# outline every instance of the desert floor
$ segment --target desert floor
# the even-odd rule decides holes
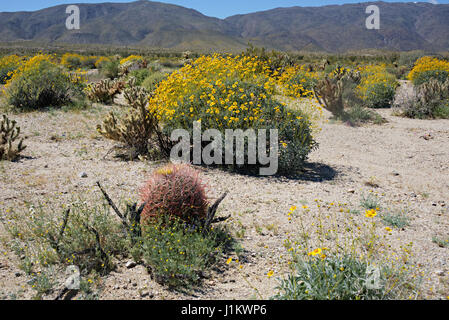
[[[288,254],[283,244],[287,233],[294,233],[297,227],[286,219],[290,206],[308,205],[313,210],[314,199],[319,199],[325,202],[345,203],[345,207],[361,211],[360,198],[370,193],[377,194],[385,210],[403,210],[410,217],[410,225],[403,229],[394,229],[389,240],[394,246],[413,242],[414,263],[420,266],[424,275],[422,287],[422,299],[439,299],[449,297],[449,248],[440,247],[432,241],[433,237],[449,239],[449,120],[414,120],[393,116],[391,110],[380,110],[381,115],[389,121],[385,124],[354,127],[332,121],[322,123],[322,131],[316,136],[320,148],[311,153],[306,171],[296,178],[246,176],[214,169],[201,168],[204,179],[208,184],[210,198],[215,199],[225,192],[230,191],[219,210],[219,216],[233,215],[226,223],[241,236],[240,242],[246,257],[241,270],[234,266],[224,264],[207,279],[202,287],[189,293],[170,291],[151,280],[143,266],[137,266],[131,269],[125,267],[126,261],[118,261],[118,269],[104,278],[100,299],[246,299],[271,297],[278,282],[288,269],[284,257]],[[125,162],[106,154],[115,144],[98,135],[96,127],[110,107],[96,106],[89,110],[76,112],[52,111],[12,115],[27,136],[25,158],[16,163],[0,162],[0,216],[7,214],[5,209],[27,210],[27,203],[45,202],[50,209],[80,196],[93,201],[101,196],[94,183],[99,180],[115,199],[139,199],[138,191],[148,173],[162,164],[142,161]],[[26,282],[30,279],[17,267],[17,257],[3,245],[0,257],[0,298],[31,298],[34,292]],[[272,269],[275,275],[269,279],[266,275]],[[6,232],[0,228],[0,235]]]

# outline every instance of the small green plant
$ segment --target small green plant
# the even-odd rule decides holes
[[[144,69],[140,69],[134,70],[129,73],[129,77],[133,77],[135,80],[135,85],[140,86],[141,86],[144,80],[151,75],[151,71],[149,69],[145,68]]]
[[[29,282],[32,288],[36,291],[36,295],[33,299],[41,300],[43,296],[44,295],[52,292],[56,283],[57,282],[53,279],[55,278],[54,270],[44,270],[46,271],[36,273]]]
[[[100,68],[100,73],[107,78],[112,80],[113,79],[117,78],[119,74],[119,68],[120,64],[119,60],[114,60],[112,61],[108,61],[101,63]]]
[[[188,287],[198,284],[206,271],[219,262],[225,250],[231,248],[232,239],[224,229],[218,228],[214,229],[207,233],[203,233],[200,229],[196,229],[187,224],[183,221],[178,219],[161,219],[143,227],[143,240],[142,255],[143,259],[151,268],[158,282],[174,287]]]
[[[410,219],[405,214],[401,213],[383,213],[381,216],[382,222],[386,225],[390,227],[401,229],[406,228],[404,227],[409,226],[410,222],[409,223]]]
[[[142,82],[142,86],[149,92],[152,92],[156,89],[157,85],[167,77],[167,74],[162,72],[154,72],[146,77]]]
[[[376,83],[372,85],[366,90],[365,95],[365,102],[368,108],[387,108],[391,107],[393,100],[395,96],[396,89],[395,85],[388,83],[380,82],[382,83]]]
[[[278,292],[273,299],[286,300],[371,300],[384,299],[388,298],[388,291],[385,284],[386,280],[385,274],[386,270],[379,269],[379,279],[371,279],[369,269],[370,265],[365,261],[359,259],[349,255],[340,257],[329,257],[323,258],[317,257],[313,257],[303,260],[299,260],[296,264],[296,269],[294,273],[289,275],[286,279],[282,280],[277,288]]]
[[[449,72],[442,70],[429,70],[419,73],[417,76],[413,81],[413,84],[417,86],[421,85],[428,82],[432,79],[433,79],[441,83],[443,83],[447,80],[449,79]]]
[[[360,201],[360,206],[367,210],[379,210],[380,206],[380,201],[378,197],[377,196],[370,193],[368,196],[363,195]]]
[[[55,265],[61,264],[66,265],[77,265],[83,273],[95,270],[100,273],[105,273],[114,268],[110,256],[118,252],[125,252],[126,237],[122,232],[120,223],[110,215],[108,205],[91,207],[84,202],[72,202],[70,209],[61,210],[62,214],[55,214],[53,209],[48,209],[41,205],[30,207],[28,212],[10,212],[4,224],[11,238],[9,244],[22,259],[22,263],[26,268],[28,273]]]
[[[357,126],[366,123],[383,124],[386,120],[376,112],[360,105],[355,105],[345,110],[345,111],[340,117],[341,120],[353,126]]]
[[[439,247],[444,248],[449,248],[449,238],[445,239],[442,238],[437,236],[433,236],[435,237],[432,237],[432,242],[438,245]]]

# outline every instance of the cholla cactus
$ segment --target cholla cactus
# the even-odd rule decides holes
[[[428,82],[424,83],[418,87],[418,96],[423,103],[424,104],[428,104],[433,101],[436,100],[449,99],[449,80],[444,81],[446,82],[441,82],[436,79],[431,78]]]
[[[27,147],[23,145],[23,138],[19,140],[16,145],[14,141],[18,140],[20,133],[20,127],[16,127],[16,121],[12,121],[7,118],[4,114],[0,123],[0,160],[6,160],[13,161],[17,159],[22,151]]]
[[[138,86],[136,86],[136,78],[132,77],[128,80],[127,84],[128,86],[124,91],[124,97],[128,105],[134,108],[135,109],[145,109],[146,106],[148,102],[148,98],[150,94],[145,88]]]
[[[119,68],[119,74],[120,76],[124,76],[130,73],[132,71],[147,68],[148,64],[146,60],[139,56],[131,56],[129,57],[121,60]]]
[[[126,84],[122,81],[116,80],[104,79],[94,83],[89,84],[86,89],[86,94],[89,99],[94,102],[104,103],[108,103],[112,101],[114,96],[122,91]]]
[[[135,86],[135,79],[132,78],[128,83],[128,87],[124,91],[124,97],[130,107],[124,118],[118,120],[115,115],[111,112],[102,125],[97,125],[97,131],[107,138],[123,143],[125,147],[129,149],[130,158],[134,158],[140,155],[148,155],[151,147],[157,147],[158,151],[162,151],[164,155],[169,154],[169,141],[162,133],[159,127],[157,118],[146,109],[148,103],[149,93],[142,87]]]
[[[315,96],[319,103],[326,109],[336,116],[342,115],[344,111],[343,96],[343,91],[345,83],[349,78],[356,83],[360,82],[361,78],[361,74],[357,72],[338,66],[337,66],[335,70],[318,83],[313,90]]]
[[[145,204],[141,217],[141,224],[147,224],[151,219],[166,218],[170,219],[177,218],[183,221],[200,226],[207,217],[208,207],[208,202],[205,193],[205,186],[200,179],[198,171],[185,164],[177,165],[171,164],[160,169],[154,171],[150,176],[141,191],[141,199]]]
[[[315,96],[318,101],[322,106],[333,114],[337,116],[342,114],[344,110],[343,100],[342,96],[343,92],[343,83],[342,79],[335,78],[331,78],[327,76],[323,80],[319,81],[313,90]]]

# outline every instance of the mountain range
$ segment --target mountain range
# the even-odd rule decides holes
[[[415,50],[449,51],[449,4],[368,2],[356,4],[334,5],[318,7],[298,7],[280,8],[247,14],[237,15],[222,19],[206,16],[195,10],[171,4],[140,0],[135,2],[118,3],[78,4],[80,11],[80,30],[66,30],[67,5],[61,5],[31,12],[0,12],[0,42],[12,42],[35,41],[42,43],[101,44],[125,46],[141,46],[181,50],[233,51],[245,48],[248,42],[271,49],[287,51],[312,51],[343,52],[351,50],[374,49],[398,50],[402,51]],[[380,30],[368,30],[364,24],[369,15],[365,13],[367,6],[374,4],[380,8]]]

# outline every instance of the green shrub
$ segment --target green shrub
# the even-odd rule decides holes
[[[356,126],[365,123],[383,124],[385,121],[379,114],[372,110],[367,108],[360,105],[355,105],[346,109],[342,116],[339,119],[346,122],[350,125]]]
[[[141,86],[143,82],[147,77],[151,75],[151,71],[145,68],[144,68],[142,69],[134,70],[129,73],[129,76],[135,78],[135,85],[140,86]]]
[[[404,228],[409,225],[409,218],[405,215],[402,213],[384,213],[381,215],[382,221],[383,223],[388,226],[400,229]]]
[[[109,207],[107,203],[95,206],[90,206],[86,202],[78,201],[71,204],[70,209],[63,208],[58,212],[51,208],[47,208],[43,205],[30,206],[28,212],[12,211],[8,216],[4,225],[11,237],[9,244],[23,261],[29,263],[28,272],[36,271],[56,265],[75,265],[79,267],[81,272],[85,274],[94,270],[103,274],[110,271],[113,267],[111,256],[120,253],[126,253],[127,240],[122,231],[122,225],[109,212]]]
[[[401,53],[399,58],[398,63],[400,66],[405,66],[410,69],[413,68],[413,67],[415,63],[418,59],[423,57],[427,55],[424,53],[426,52],[417,50],[415,51],[403,52]]]
[[[385,284],[387,271],[384,267],[380,273],[379,284],[374,283],[370,283],[369,272],[368,273],[369,263],[349,255],[341,257],[327,257],[323,259],[319,257],[314,257],[304,260],[298,261],[296,265],[296,271],[288,276],[287,279],[282,280],[277,288],[278,292],[274,299],[285,300],[370,300],[385,299],[390,297],[391,293],[389,293]]]
[[[216,264],[230,245],[231,241],[230,237],[224,229],[217,228],[206,234],[190,228],[178,220],[158,220],[143,228],[143,237],[142,258],[151,268],[155,277],[158,282],[173,287],[178,287],[182,286],[187,287],[198,284],[206,271]]]
[[[415,94],[404,102],[402,106],[403,110],[403,115],[410,118],[429,119],[436,118],[449,119],[449,79],[443,83],[435,79],[430,79],[429,81],[424,83],[417,87]]]
[[[429,71],[424,71],[418,74],[414,80],[413,81],[414,85],[418,86],[424,83],[429,82],[430,79],[434,79],[442,83],[449,79],[449,72],[442,70],[427,70]]]
[[[380,210],[378,209],[382,206],[381,205],[379,198],[377,196],[370,193],[368,196],[362,195],[360,202],[361,207],[368,210]]]
[[[438,245],[439,247],[444,248],[449,248],[449,238],[445,239],[437,236],[433,236],[432,238],[432,242]]]
[[[426,119],[449,119],[449,100],[445,99],[445,100],[436,99],[425,103],[419,99],[407,101],[403,106],[403,110],[402,115],[409,118]]]
[[[113,79],[117,78],[120,70],[120,61],[116,60],[112,60],[114,61],[108,61],[101,63],[100,68],[100,73],[107,78],[112,79]]]
[[[77,97],[81,96],[82,86],[80,83],[73,83],[71,76],[58,66],[48,61],[42,61],[34,68],[27,69],[11,79],[11,83],[8,84],[6,92],[6,100],[8,104],[20,109],[39,109],[47,107],[59,107],[65,104],[70,104]]]
[[[376,83],[367,88],[365,95],[365,102],[368,107],[373,108],[387,108],[391,107],[391,105],[395,96],[396,88],[392,85],[388,83]]]
[[[191,94],[197,98],[192,102],[188,102],[178,107],[178,112],[189,116],[191,107],[196,113],[196,117],[201,118],[202,131],[211,128],[215,128],[222,132],[222,145],[226,145],[225,134],[225,129],[240,129],[244,131],[248,129],[252,129],[256,130],[263,129],[267,130],[267,139],[270,139],[270,129],[278,129],[279,149],[278,172],[282,174],[293,174],[302,168],[309,153],[317,146],[312,136],[310,121],[302,114],[300,110],[290,110],[284,105],[273,98],[264,88],[249,82],[239,82],[240,94],[246,96],[247,101],[253,100],[249,97],[254,96],[254,99],[260,101],[260,112],[258,116],[266,121],[262,122],[252,120],[253,114],[247,111],[247,121],[240,123],[231,122],[235,115],[232,111],[225,110],[225,113],[220,114],[219,123],[223,119],[223,123],[228,123],[228,126],[218,126],[215,122],[215,116],[208,111],[209,107],[206,102],[199,99],[203,91],[202,87]],[[187,117],[173,119],[165,122],[164,130],[167,134],[178,128],[182,128],[190,132],[192,138],[193,136],[191,118]],[[229,165],[230,169],[238,171],[247,171],[254,172],[260,168],[260,164],[251,165],[246,162],[242,165]],[[227,80],[225,84],[227,91],[233,90],[234,80]],[[247,142],[245,142],[244,155],[244,159],[248,159],[248,149]],[[236,105],[243,102],[236,96],[229,104],[235,103]],[[234,140],[234,150],[236,148]]]
[[[162,81],[168,76],[168,74],[160,72],[154,72],[149,75],[143,80],[142,85],[147,91],[151,92],[155,90],[157,85]]]
[[[290,110],[285,103],[277,100],[276,89],[276,80],[268,76],[268,67],[258,60],[244,56],[235,57],[214,55],[215,56],[204,56],[170,75],[158,85],[149,101],[149,110],[158,116],[164,126],[164,131],[168,137],[174,130],[184,129],[193,137],[193,125],[196,121],[201,123],[201,130],[215,129],[220,131],[222,146],[226,145],[226,129],[245,131],[251,129],[255,132],[260,129],[266,130],[269,135],[271,129],[278,129],[278,146],[280,151],[279,168],[279,173],[295,174],[298,168],[302,168],[308,155],[317,145],[312,136],[311,122],[304,112],[299,110]],[[257,154],[255,163],[248,163],[248,138],[246,138],[240,163],[226,164],[225,152],[221,153],[222,159],[216,159],[215,164],[235,170],[250,171],[259,169],[263,166],[257,159],[261,158]],[[268,142],[264,154],[273,154]],[[310,109],[319,109],[311,104]],[[236,139],[233,139],[235,151]]]

